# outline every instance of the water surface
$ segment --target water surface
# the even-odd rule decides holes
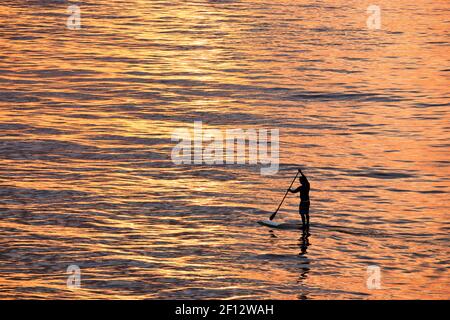
[[[0,3],[0,213],[0,298],[118,299],[242,298],[263,299],[449,299],[449,140],[449,6],[447,1],[377,1],[382,10],[382,30],[369,30],[366,25],[368,1],[156,1],[81,1],[81,30],[67,30],[67,1],[7,1]],[[176,128],[191,127],[195,120],[209,128],[280,129],[280,172],[274,176],[262,176],[258,165],[174,165],[170,157],[174,144],[170,137]],[[311,234],[307,240],[296,230],[270,230],[255,223],[268,217],[277,206],[299,165],[311,180]],[[298,221],[297,198],[290,195],[276,219],[280,221]],[[381,267],[382,289],[368,290],[365,273],[369,264]],[[81,289],[68,290],[66,268],[75,263],[82,271]]]

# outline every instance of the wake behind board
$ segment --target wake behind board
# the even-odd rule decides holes
[[[260,225],[272,228],[280,229],[295,230],[302,230],[302,224],[298,223],[280,223],[269,220],[262,220],[257,223],[260,224]]]

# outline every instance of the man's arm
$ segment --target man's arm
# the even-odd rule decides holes
[[[290,188],[291,189],[287,189],[292,193],[296,193],[300,192],[301,185],[300,187],[299,185],[299,187],[293,190]]]

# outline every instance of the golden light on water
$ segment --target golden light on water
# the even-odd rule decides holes
[[[0,6],[0,83],[0,185],[4,258],[0,266],[0,298],[118,299],[122,298],[267,299],[447,299],[449,295],[448,253],[449,131],[447,8],[447,1],[426,1],[421,3],[377,1],[382,10],[382,30],[370,31],[366,26],[368,2],[329,1],[325,4],[279,1],[263,4],[247,0],[234,3],[208,1],[195,3],[138,1],[115,3],[103,1],[81,6],[82,29],[67,30],[67,5],[4,1]],[[274,176],[262,176],[259,165],[175,165],[171,158],[173,132],[178,128],[193,129],[194,121],[202,121],[203,129],[280,129],[280,171]],[[268,230],[255,222],[267,218],[276,208],[299,165],[311,180],[311,233],[306,244],[297,230]],[[290,194],[276,221],[298,221],[298,198]],[[367,265],[381,266],[383,290],[369,290],[366,285]],[[82,269],[81,290],[68,290],[66,268],[74,263]]]

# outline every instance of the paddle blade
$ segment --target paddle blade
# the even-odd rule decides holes
[[[273,220],[275,217],[277,213],[277,211],[275,212],[270,216],[269,220]]]

